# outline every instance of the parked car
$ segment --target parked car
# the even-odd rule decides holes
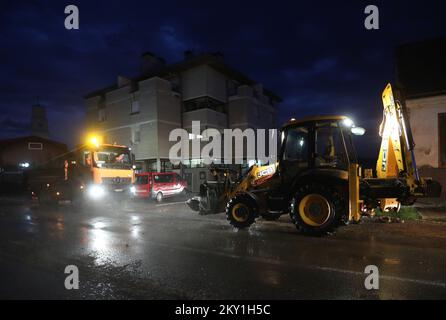
[[[156,172],[145,172],[136,174],[135,180],[134,191],[135,197],[140,198],[156,199],[156,201],[160,202],[166,197],[178,195],[184,192],[187,187],[187,182],[180,177],[177,173],[171,172],[164,172],[160,173]]]

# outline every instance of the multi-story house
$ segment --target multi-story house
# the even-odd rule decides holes
[[[255,81],[227,65],[220,53],[196,55],[186,51],[184,60],[167,66],[164,60],[150,53],[142,54],[141,75],[131,79],[119,77],[114,85],[89,93],[86,97],[87,130],[102,133],[106,142],[122,144],[130,146],[141,171],[177,171],[187,179],[192,189],[196,191],[201,183],[207,179],[208,173],[201,159],[193,157],[180,166],[173,166],[169,160],[169,151],[174,142],[169,142],[169,134],[173,129],[182,128],[191,131],[192,121],[200,121],[201,129],[215,128],[221,131],[226,128],[261,128],[265,129],[276,128],[276,112],[280,98]],[[256,159],[244,159],[248,162]]]

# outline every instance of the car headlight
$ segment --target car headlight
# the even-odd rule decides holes
[[[97,185],[94,185],[90,186],[88,193],[91,198],[97,199],[103,197],[105,194],[105,190],[103,186]]]
[[[136,194],[136,190],[135,186],[131,186],[130,188],[130,192],[133,194]]]

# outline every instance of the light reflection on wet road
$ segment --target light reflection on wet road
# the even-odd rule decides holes
[[[343,299],[382,298],[446,298],[446,224],[419,222],[400,224],[367,223],[345,227],[333,236],[322,238],[305,237],[298,234],[285,215],[279,222],[260,221],[247,230],[238,231],[229,226],[222,215],[200,216],[193,213],[181,202],[173,200],[161,205],[140,201],[128,204],[122,209],[93,209],[75,210],[69,205],[43,209],[31,203],[7,203],[0,206],[0,272],[2,279],[0,298],[144,298],[243,299],[270,298],[274,299],[325,298]],[[81,282],[79,291],[66,291],[63,286],[65,265],[74,264],[79,267]],[[369,291],[364,288],[364,267],[370,264],[378,265],[381,275],[379,291]]]

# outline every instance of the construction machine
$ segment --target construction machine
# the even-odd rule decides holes
[[[318,116],[298,120],[292,119],[281,128],[281,145],[277,163],[262,166],[254,165],[237,180],[232,172],[226,168],[212,167],[216,181],[204,183],[200,188],[200,195],[187,201],[190,208],[203,214],[225,211],[230,224],[237,228],[247,228],[259,217],[269,220],[274,220],[284,214],[289,214],[296,227],[305,234],[320,235],[331,233],[339,226],[360,221],[363,212],[379,207],[384,211],[399,210],[401,204],[412,205],[417,198],[440,196],[441,186],[434,181],[419,177],[414,156],[414,144],[404,100],[388,84],[382,94],[383,108],[383,119],[379,131],[382,141],[375,170],[362,170],[357,158],[352,135],[362,135],[366,131],[362,128],[356,127],[352,120],[344,116]]]

